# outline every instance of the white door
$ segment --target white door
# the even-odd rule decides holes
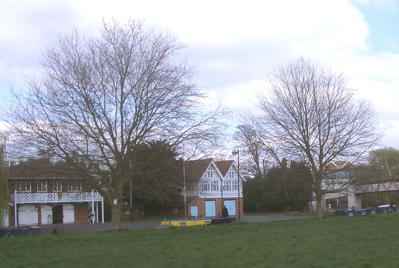
[[[216,215],[216,201],[205,201],[205,217],[215,217]]]
[[[236,200],[224,200],[224,204],[228,210],[228,212],[229,216],[236,215]]]
[[[198,212],[199,210],[197,205],[193,206],[190,206],[190,216],[194,217],[198,217]]]
[[[73,205],[69,204],[64,204],[63,207],[63,223],[74,223],[74,209]]]
[[[3,222],[1,226],[3,227],[7,227],[9,226],[9,222],[8,211],[3,211]]]
[[[35,205],[21,205],[18,209],[18,224],[21,225],[37,225],[38,223],[38,213],[36,208]]]
[[[41,223],[44,224],[52,224],[52,207],[48,205],[42,205],[41,208]]]

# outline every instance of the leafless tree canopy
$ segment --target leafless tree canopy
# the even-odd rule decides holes
[[[347,79],[341,74],[335,74],[330,70],[317,66],[309,60],[301,59],[277,70],[270,77],[270,90],[266,93],[260,93],[258,106],[262,111],[261,117],[252,117],[252,122],[257,126],[258,132],[270,154],[277,160],[284,158],[306,161],[314,174],[314,191],[319,199],[328,190],[323,185],[327,164],[333,160],[350,160],[353,164],[357,160],[379,140],[380,135],[377,131],[376,115],[369,101],[355,99],[355,91],[348,86]]]
[[[78,161],[93,162],[99,163],[99,172],[105,169],[109,174],[102,182],[98,181],[98,175],[94,178],[88,171],[83,175],[96,185],[100,184],[104,194],[111,201],[116,199],[120,205],[122,188],[131,176],[131,153],[137,144],[149,140],[162,139],[177,147],[184,142],[204,146],[218,142],[217,138],[224,128],[217,122],[222,113],[220,109],[208,112],[202,110],[200,104],[203,96],[191,81],[193,71],[183,62],[177,62],[177,52],[183,47],[171,34],[157,34],[150,30],[145,30],[141,21],[131,20],[125,26],[117,22],[104,23],[99,36],[91,37],[83,35],[77,30],[70,36],[62,36],[54,47],[46,50],[43,59],[44,72],[41,78],[27,80],[28,91],[23,94],[15,94],[16,105],[9,115],[9,121],[13,123],[14,132],[13,143],[29,148],[45,151],[50,155],[59,157],[77,166]],[[113,228],[119,228],[118,212],[113,211]]]
[[[7,170],[4,166],[5,145],[7,140],[7,133],[0,131],[0,227],[4,227],[3,225],[4,219],[4,215],[8,212],[9,206],[9,200],[8,179],[8,174]]]
[[[258,134],[256,130],[253,126],[249,124],[239,125],[235,134],[234,138],[239,145],[240,148],[246,148],[243,150],[243,154],[248,156],[246,161],[244,160],[243,166],[248,169],[247,172],[253,176],[259,178],[265,175],[266,168],[265,164],[266,160],[266,151],[262,139],[260,139]]]

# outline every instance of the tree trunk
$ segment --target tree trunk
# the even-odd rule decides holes
[[[114,199],[112,204],[111,207],[111,230],[119,230],[121,226],[120,216],[121,206],[121,201],[117,199]]]
[[[322,195],[316,193],[316,212],[317,218],[323,218],[323,214],[322,201]]]

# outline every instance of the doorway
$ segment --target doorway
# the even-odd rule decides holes
[[[52,208],[53,220],[53,224],[58,224],[63,223],[63,205],[56,205]]]
[[[205,201],[205,217],[215,217],[216,215],[216,201]]]

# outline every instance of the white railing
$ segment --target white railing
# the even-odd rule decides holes
[[[200,192],[198,193],[198,197],[203,198],[237,198],[237,191],[226,192],[226,191],[222,193],[220,192]]]
[[[11,194],[10,201],[18,203],[46,203],[69,202],[82,202],[101,201],[103,200],[102,196],[97,192],[91,192],[69,193],[65,192],[59,193],[21,193]]]

